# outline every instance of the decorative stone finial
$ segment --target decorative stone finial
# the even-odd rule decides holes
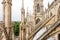
[[[24,0],[22,0],[22,8],[24,8]]]

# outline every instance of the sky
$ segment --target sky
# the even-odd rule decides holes
[[[12,21],[20,21],[21,19],[21,10],[22,4],[22,0],[12,0]],[[33,0],[24,0],[24,4],[25,14],[27,12],[27,8],[28,8],[28,12],[31,13],[33,13]],[[53,0],[44,0],[43,2],[44,8],[49,8],[47,6],[49,1],[50,5],[51,4]],[[1,4],[3,0],[0,0],[0,21],[1,21],[3,16],[1,15],[3,15],[2,8],[2,4]]]

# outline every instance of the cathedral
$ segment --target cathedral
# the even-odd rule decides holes
[[[20,40],[33,40],[33,39],[38,32],[43,28],[46,28],[46,31],[37,39],[35,40],[47,40],[51,37],[55,39],[53,40],[60,40],[60,19],[59,21],[60,17],[60,9],[59,11],[60,7],[60,0],[54,0],[50,6],[48,3],[48,9],[45,9],[45,12],[43,8],[44,8],[43,4],[43,0],[34,0],[33,10],[33,14],[34,15],[30,16],[30,21],[28,17],[29,15],[28,14],[29,12],[27,10],[27,18],[25,18],[25,13],[24,4],[24,0],[22,0],[22,4],[21,13],[21,21],[20,34],[19,36]]]
[[[44,33],[38,38],[35,40],[50,40],[48,39],[52,37],[53,39],[54,40],[60,40],[60,0],[54,0],[51,4],[50,6],[48,3],[48,9],[45,9],[45,12],[43,8],[44,8],[43,4],[43,0],[34,0],[33,11],[33,15],[29,16],[29,13],[27,9],[27,14],[25,19],[25,13],[24,4],[24,0],[22,0],[21,14],[21,21],[19,35],[19,40],[33,40],[36,34],[43,28],[45,28],[46,29]],[[14,40],[14,36],[13,27],[11,19],[12,10],[11,12],[12,6],[12,0],[3,0],[2,4],[3,6],[3,23],[1,25],[0,31],[1,29],[4,35],[5,36],[2,38],[5,38],[1,40],[6,40],[4,39],[8,40]],[[1,33],[0,32],[1,35],[0,36],[3,34]],[[6,30],[5,31],[5,29],[6,29]],[[1,38],[0,37],[0,39],[1,39]]]

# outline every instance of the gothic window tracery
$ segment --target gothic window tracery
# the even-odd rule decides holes
[[[40,6],[41,5],[37,4],[37,12],[40,12]]]

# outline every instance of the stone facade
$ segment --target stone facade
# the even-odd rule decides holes
[[[21,24],[20,24],[20,33],[19,33],[20,35],[19,35],[19,40],[33,40],[34,36],[36,35],[36,33],[43,28],[46,28],[46,32],[44,32],[41,37],[39,37],[37,40],[47,40],[48,38],[53,36],[55,40],[60,40],[59,38],[60,38],[60,0],[54,0],[51,5],[48,4],[48,9],[45,10],[45,13],[43,9],[43,0],[34,0],[34,5],[33,5],[33,15],[29,17],[28,17],[29,15],[28,14],[29,12],[27,12],[27,16],[28,18],[25,18],[24,0],[22,0],[22,8],[21,8]],[[6,38],[6,40],[14,40],[13,26],[12,26],[12,23],[11,23],[12,21],[11,21],[11,15],[12,13],[11,13],[12,11],[11,10],[12,10],[12,0],[3,0],[2,4],[3,4],[3,24],[2,24],[2,29],[1,30],[3,30],[2,34],[4,32]],[[4,27],[6,30],[4,30]],[[5,38],[3,39],[4,40]],[[27,11],[29,11],[27,10]],[[29,18],[31,18],[29,19]],[[30,20],[28,21],[28,20]],[[58,37],[59,37],[59,38]],[[1,38],[0,38],[1,39]],[[9,39],[8,39],[9,38]]]
[[[21,16],[21,19],[23,17],[23,20],[26,20],[25,22],[24,25],[21,25],[21,31],[24,30],[24,33],[20,32],[20,34],[22,34],[22,35],[20,35],[20,37],[22,36],[22,39],[20,38],[20,40],[33,40],[33,39],[37,32],[43,28],[46,28],[46,32],[42,34],[42,36],[40,37],[37,40],[47,40],[50,37],[53,37],[49,35],[53,34],[53,36],[55,40],[59,40],[57,39],[58,37],[54,35],[58,35],[60,33],[58,32],[59,31],[57,26],[60,24],[60,20],[59,20],[60,19],[60,16],[59,15],[60,15],[60,12],[59,12],[60,10],[59,9],[60,9],[60,1],[59,0],[54,0],[51,5],[48,4],[48,9],[47,9],[45,11],[43,10],[43,0],[34,0],[34,5],[33,5],[33,15],[32,16],[30,16],[31,19],[30,19],[30,21],[27,22],[27,20],[29,20],[29,19],[26,18],[24,18],[24,16]],[[24,10],[23,11],[21,11],[21,13],[22,15],[25,15]],[[21,24],[25,21],[22,22],[22,20],[21,21],[22,23]],[[53,33],[56,33],[56,34],[53,34]],[[54,31],[55,29],[56,31]],[[27,20],[26,20],[27,19]],[[60,28],[59,28],[60,29]],[[57,29],[57,30],[56,30]],[[51,32],[52,31],[52,32]],[[57,32],[57,33],[56,32]],[[25,35],[24,35],[25,34]],[[49,36],[49,37],[48,36]]]

